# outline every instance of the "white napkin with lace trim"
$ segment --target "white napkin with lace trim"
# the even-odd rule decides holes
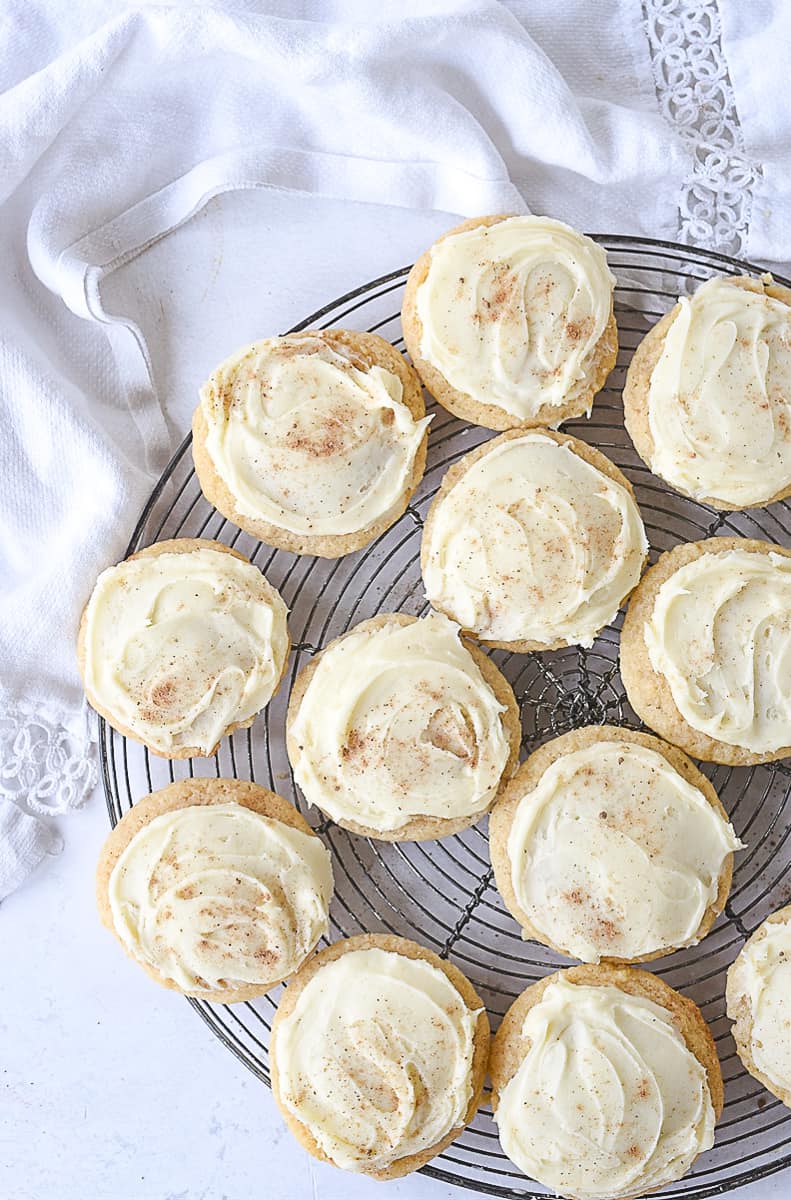
[[[0,0],[0,21],[8,53],[0,63],[0,433],[0,556],[4,597],[0,644],[0,709],[5,715],[0,747],[0,897],[54,845],[45,814],[79,804],[95,784],[96,771],[73,649],[79,615],[99,569],[121,557],[146,496],[181,433],[172,417],[194,385],[171,361],[166,324],[135,325],[133,298],[123,290],[123,266],[156,244],[160,271],[151,302],[163,294],[162,262],[184,279],[178,238],[161,241],[224,191],[261,188],[400,207],[408,224],[411,209],[466,214],[530,208],[586,228],[674,238],[693,229],[732,250],[766,226],[765,206],[732,205],[725,223],[705,222],[727,188],[716,183],[737,160],[760,175],[760,163],[742,138],[728,151],[736,115],[715,134],[705,106],[722,94],[737,113],[718,26],[672,16],[673,3],[493,2],[425,0],[263,3],[248,11],[236,4],[146,6],[120,14],[110,0],[88,0],[83,6],[43,0]],[[238,341],[239,314],[254,308],[262,279],[252,270],[241,281],[237,262],[233,300],[195,306],[193,339],[208,327],[229,350]],[[762,113],[760,150],[777,170],[789,161],[789,120],[779,80],[773,139]],[[764,71],[781,73],[782,18],[777,14],[749,50]],[[714,142],[703,156],[690,124],[674,129],[673,89],[677,86],[687,114],[701,96],[700,126]],[[791,224],[773,215],[773,258],[791,257]],[[264,222],[250,236],[272,238]]]

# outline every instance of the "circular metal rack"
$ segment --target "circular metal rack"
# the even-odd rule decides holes
[[[569,962],[533,942],[525,942],[494,889],[485,821],[461,834],[434,842],[389,844],[349,834],[307,807],[295,786],[285,751],[285,715],[293,678],[314,652],[355,624],[382,611],[427,612],[419,565],[421,529],[427,508],[448,466],[492,433],[466,425],[434,405],[425,479],[404,516],[368,548],[335,561],[296,556],[257,543],[221,517],[203,498],[192,465],[189,437],[182,443],[150,497],[130,543],[129,553],[159,539],[202,536],[219,539],[248,555],[285,597],[294,647],[287,678],[271,704],[250,728],[223,740],[214,758],[167,763],[100,723],[100,746],[108,809],[113,824],[145,793],[187,775],[235,776],[255,780],[293,800],[331,849],[336,882],[329,940],[366,931],[388,931],[410,937],[448,956],[466,973],[485,1001],[494,1027],[512,1001],[529,983]],[[753,768],[705,767],[747,849],[737,855],[732,893],[726,910],[704,942],[651,964],[654,971],[697,1001],[715,1036],[726,1082],[726,1104],[714,1148],[698,1160],[691,1174],[661,1194],[687,1200],[721,1194],[791,1164],[791,1112],[744,1072],[735,1053],[724,1006],[725,972],[745,939],[770,912],[791,899],[787,870],[791,857],[790,764],[777,763]],[[791,506],[785,503],[745,513],[719,513],[670,492],[639,460],[624,429],[620,392],[633,350],[647,329],[683,295],[714,274],[760,274],[756,268],[723,256],[670,243],[599,235],[616,278],[615,303],[621,347],[617,365],[588,418],[567,423],[564,428],[605,451],[633,482],[650,540],[652,559],[675,544],[721,534],[756,537],[791,546]],[[626,699],[618,669],[619,616],[589,648],[523,655],[495,652],[493,656],[511,682],[521,706],[525,753],[552,736],[586,724],[608,722],[641,727]],[[547,1193],[519,1172],[501,1151],[490,1109],[482,1108],[469,1128],[423,1171],[440,1180],[501,1197],[540,1197]],[[374,331],[402,347],[399,308],[408,267],[366,284],[307,317],[295,330],[343,326]],[[257,1002],[231,1006],[189,1001],[221,1041],[265,1083],[269,1082],[267,1040],[279,990]]]

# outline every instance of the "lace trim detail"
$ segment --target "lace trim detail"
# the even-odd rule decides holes
[[[737,255],[743,252],[751,214],[753,189],[761,174],[761,166],[746,154],[735,98],[722,47],[720,18],[716,0],[693,3],[688,0],[643,0],[644,21],[651,55],[655,84],[661,111],[691,153],[693,168],[685,179],[679,201],[679,229],[681,240]]]
[[[24,810],[37,816],[60,815],[81,805],[96,785],[97,772],[87,727],[84,737],[73,733],[57,721],[22,705],[9,705],[0,716],[0,795],[7,797]]]

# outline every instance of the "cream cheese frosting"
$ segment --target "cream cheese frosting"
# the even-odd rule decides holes
[[[750,1007],[751,1021],[749,1050],[756,1067],[778,1091],[787,1092],[791,1090],[791,1038],[788,1031],[791,1026],[791,923],[787,920],[766,922],[758,936],[751,939],[743,949],[729,972],[728,995],[748,998]],[[736,1017],[731,1010],[728,1015]]]
[[[489,226],[477,226],[442,238],[431,247],[428,273],[416,293],[416,309],[422,327],[420,353],[453,387],[480,403],[496,405],[519,419],[534,417],[542,406],[559,407],[583,392],[586,400],[579,411],[590,410],[589,373],[594,351],[611,317],[614,281],[603,248],[565,224],[545,217],[513,216]]]
[[[491,449],[471,465],[446,494],[435,501],[424,536],[422,558],[424,583],[430,603],[485,640],[501,642],[532,641],[546,645],[561,643],[591,645],[597,633],[614,618],[623,600],[639,579],[648,544],[638,506],[626,488],[587,462],[567,444],[559,444],[540,431],[495,440]]]
[[[775,553],[736,549],[720,553],[708,552],[680,567],[659,587],[651,616],[644,626],[644,638],[652,667],[667,680],[676,708],[691,727],[723,743],[758,754],[773,753],[791,743],[791,558]]]
[[[533,928],[565,952],[589,963],[604,957],[635,959],[658,951],[694,944],[704,915],[717,898],[720,874],[729,855],[742,846],[732,828],[700,791],[681,777],[661,754],[638,743],[608,740],[595,743],[554,760],[518,805],[507,841],[514,895]]]
[[[163,813],[150,821],[136,834],[118,859],[109,880],[109,901],[115,930],[131,954],[186,991],[207,990],[252,984],[266,987],[295,972],[328,928],[328,911],[333,885],[329,853],[318,838],[234,802],[212,805],[194,805]]]
[[[522,1063],[501,1093],[495,1117],[505,1154],[525,1173],[561,1195],[606,1200],[639,1195],[681,1177],[700,1153],[710,1148],[714,1140],[715,1114],[704,1067],[687,1047],[666,1009],[642,997],[630,995],[613,986],[580,986],[561,978],[548,986],[540,1000],[528,1012],[521,1034],[531,1043]]]
[[[666,334],[662,352],[652,372],[648,394],[648,417],[653,446],[650,468],[675,487],[697,498],[710,498],[734,508],[763,503],[791,485],[791,306],[765,293],[761,282],[715,278],[703,284],[691,298],[681,297],[678,311]]]
[[[294,1011],[276,1025],[275,1055],[280,1101],[310,1132],[323,1152],[337,1165],[350,1170],[384,1169],[396,1161],[432,1147],[464,1122],[473,1087],[472,1071],[476,1017],[443,972],[429,962],[379,948],[350,950],[320,968],[299,993]]]
[[[494,798],[509,757],[509,745],[500,718],[504,711],[460,637],[458,627],[439,613],[407,625],[393,624],[353,631],[321,653],[289,733],[295,778],[307,798],[335,820],[346,820],[382,832],[395,830],[417,815],[444,819],[471,816],[484,811]]]
[[[280,679],[288,649],[287,610],[278,593],[269,586],[257,567],[230,554],[203,547],[183,553],[164,552],[125,561],[101,573],[86,610],[84,633],[84,675],[87,692],[112,719],[156,751],[167,754],[187,747],[209,754],[229,726],[247,721],[269,702]]]
[[[403,387],[397,375],[378,365],[369,366],[345,347],[309,333],[262,340],[237,352],[219,366],[201,390],[200,401],[208,429],[206,447],[215,469],[226,485],[240,514],[297,534],[338,536],[359,532],[381,518],[409,488],[414,462],[430,418],[416,420],[403,402]]]

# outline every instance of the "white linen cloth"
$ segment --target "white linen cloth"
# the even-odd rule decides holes
[[[161,280],[189,278],[181,241],[165,237],[226,192],[265,188],[403,208],[405,213],[438,210],[460,216],[497,211],[545,211],[586,229],[687,240],[781,265],[791,259],[791,114],[786,103],[783,52],[791,34],[791,9],[782,3],[688,2],[681,0],[528,2],[268,3],[246,8],[193,4],[143,7],[119,13],[112,5],[0,0],[0,405],[0,558],[4,596],[0,648],[0,899],[56,844],[46,816],[79,804],[96,782],[96,768],[73,650],[79,615],[100,569],[121,557],[146,496],[184,430],[194,401],[196,348],[209,343],[230,352],[262,286],[278,285],[217,255],[213,270],[233,274],[233,291],[207,305],[199,279],[187,321],[171,328],[171,304]],[[278,233],[253,221],[244,234],[256,244]],[[146,264],[156,246],[157,286],[146,290]],[[148,319],[135,321],[142,293],[149,298]]]

